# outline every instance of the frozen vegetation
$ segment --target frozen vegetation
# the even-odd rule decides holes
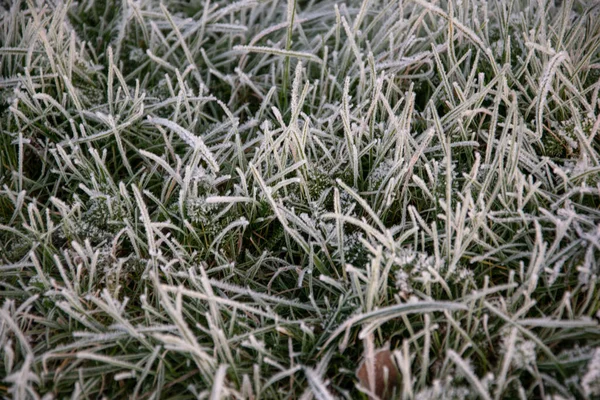
[[[344,2],[304,0],[164,0],[4,0],[0,2],[0,398],[29,399],[378,399],[598,399],[600,395],[600,49],[600,7],[595,0],[348,0]]]

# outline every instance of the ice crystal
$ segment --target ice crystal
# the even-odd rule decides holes
[[[584,390],[584,393],[591,398],[593,398],[600,395],[600,346],[594,350],[593,355],[587,366],[587,371],[581,380],[581,384]]]

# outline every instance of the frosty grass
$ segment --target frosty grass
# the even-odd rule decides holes
[[[2,0],[0,8],[0,397],[19,399],[169,399],[366,399],[379,388],[359,385],[355,368],[372,350],[390,345],[401,376],[395,397],[406,399],[596,399],[600,397],[600,137],[600,7],[595,0],[349,0],[345,2],[302,0],[172,0]]]

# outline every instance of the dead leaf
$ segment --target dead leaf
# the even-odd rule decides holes
[[[401,376],[395,364],[392,353],[388,348],[382,348],[375,351],[371,359],[366,353],[356,373],[356,375],[361,385],[366,388],[372,393],[376,394],[379,399],[384,400],[391,399],[394,393],[400,393]],[[372,383],[369,378],[370,372],[372,368]],[[370,400],[375,400],[375,397],[370,396]]]

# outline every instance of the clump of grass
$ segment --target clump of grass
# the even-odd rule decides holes
[[[599,109],[600,22],[596,5],[580,0],[553,2],[463,0],[437,1],[240,1],[184,2],[83,0],[79,2],[21,1],[0,4],[0,396],[18,398],[318,398],[485,398],[597,398],[599,347],[600,172]],[[371,366],[375,349],[389,348],[384,368]],[[388,387],[374,387],[375,378],[383,383],[392,371],[394,382]]]

